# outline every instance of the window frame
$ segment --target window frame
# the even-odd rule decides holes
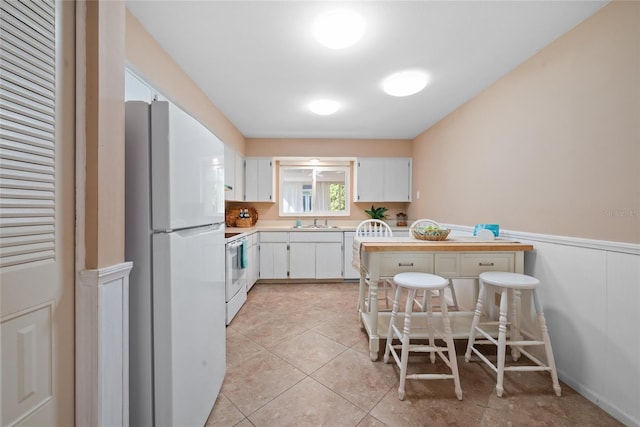
[[[279,174],[279,195],[278,199],[279,207],[279,215],[282,217],[340,217],[350,215],[350,196],[351,192],[350,165],[346,165],[342,162],[333,163],[329,161],[321,164],[312,164],[309,162],[300,162],[293,164],[280,162],[278,170]],[[283,186],[285,182],[285,172],[288,170],[295,170],[297,169],[308,169],[312,170],[312,181],[311,179],[312,188],[311,205],[313,210],[306,212],[284,212],[285,207]],[[316,184],[316,173],[324,171],[338,171],[344,173],[344,184],[345,192],[344,197],[345,209],[340,211],[318,210],[314,210],[314,202],[316,199],[316,193],[317,189]]]

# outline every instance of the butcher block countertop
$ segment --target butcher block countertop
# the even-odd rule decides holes
[[[450,251],[455,252],[480,251],[484,252],[491,251],[495,252],[506,251],[529,251],[533,250],[533,245],[525,244],[515,241],[498,239],[493,241],[479,241],[472,237],[463,237],[449,238],[443,241],[426,241],[420,240],[410,237],[398,237],[384,238],[366,237],[356,237],[360,244],[360,250],[366,252],[409,252]]]

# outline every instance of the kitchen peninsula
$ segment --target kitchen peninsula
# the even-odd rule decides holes
[[[362,326],[369,336],[369,346],[371,361],[377,360],[380,347],[380,337],[386,337],[391,311],[378,311],[377,284],[380,278],[391,278],[396,274],[407,271],[417,271],[436,274],[449,279],[462,278],[478,278],[479,274],[485,271],[504,271],[524,273],[524,252],[534,250],[532,245],[508,240],[478,241],[472,237],[463,237],[451,238],[444,241],[423,241],[408,237],[379,238],[373,237],[357,237],[354,241],[354,265],[360,272],[359,315]],[[474,311],[449,312],[454,338],[466,339],[469,333]],[[529,326],[529,296],[525,295],[522,300],[523,316],[523,330]],[[413,317],[417,325],[422,326],[426,323],[424,313],[416,313]],[[370,287],[370,305],[368,309],[364,302],[368,287]],[[489,314],[493,315],[497,308],[492,304],[485,304],[489,309]],[[398,316],[398,322],[402,322],[404,317]]]

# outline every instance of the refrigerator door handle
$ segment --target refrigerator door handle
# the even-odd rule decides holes
[[[223,232],[223,224],[211,224],[211,225],[188,228],[177,230],[172,231],[172,232],[184,237],[194,236],[202,234],[206,234],[214,232]]]

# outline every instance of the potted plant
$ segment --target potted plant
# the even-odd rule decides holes
[[[389,210],[385,207],[380,207],[376,208],[372,205],[370,210],[365,210],[365,214],[366,213],[373,219],[383,220],[387,217],[386,212]]]

